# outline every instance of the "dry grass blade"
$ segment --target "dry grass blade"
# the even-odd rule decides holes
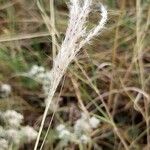
[[[53,60],[54,64],[52,69],[51,72],[51,85],[49,89],[49,94],[46,101],[48,102],[46,106],[39,132],[34,149],[35,150],[37,150],[38,145],[43,128],[44,124],[49,108],[50,105],[56,90],[65,72],[69,65],[74,59],[76,55],[83,46],[87,43],[93,38],[99,34],[99,33],[103,28],[106,22],[107,18],[107,12],[104,6],[101,7],[102,14],[102,18],[100,22],[94,30],[88,34],[86,34],[86,25],[85,27],[86,20],[89,14],[92,10],[91,8],[92,2],[92,0],[86,0],[82,3],[84,4],[80,4],[78,0],[71,0],[70,11],[70,19],[68,27],[66,32],[66,36],[63,42],[59,52],[55,59]],[[85,38],[86,40],[83,39],[86,35],[87,39]]]

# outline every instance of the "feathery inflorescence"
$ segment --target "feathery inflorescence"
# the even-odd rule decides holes
[[[39,140],[44,124],[47,113],[53,97],[55,93],[56,89],[60,82],[65,72],[69,65],[75,58],[75,57],[79,51],[84,45],[90,43],[91,39],[98,35],[104,27],[105,24],[107,20],[107,11],[106,9],[102,4],[100,9],[101,13],[101,17],[102,17],[97,26],[92,29],[89,31],[86,30],[86,26],[87,18],[88,17],[90,12],[92,12],[92,0],[86,0],[82,1],[78,0],[70,0],[70,4],[69,8],[70,14],[69,16],[70,18],[67,30],[65,36],[65,38],[56,57],[53,61],[54,63],[50,76],[50,85],[47,100],[46,98],[47,105],[45,110],[38,137],[35,146],[35,150],[37,149],[38,144]]]
[[[77,54],[81,48],[93,38],[98,35],[99,32],[103,29],[107,19],[107,11],[105,7],[101,5],[101,15],[102,17],[98,25],[93,29],[91,29],[87,34],[85,23],[86,25],[86,21],[89,14],[92,10],[92,0],[86,0],[83,2],[82,3],[77,0],[71,0],[70,11],[70,19],[67,31],[66,32],[66,36],[62,44],[59,52],[57,56],[54,60],[54,65],[51,71],[51,82],[50,86],[49,93],[51,95],[50,93],[54,93],[61,79],[69,65],[74,59]]]

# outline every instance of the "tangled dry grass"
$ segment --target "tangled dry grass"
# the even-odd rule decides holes
[[[84,9],[81,9],[79,15],[72,17],[69,25],[74,28],[68,27],[67,33],[65,34],[68,24],[68,1],[50,0],[35,1],[27,0],[16,0],[12,1],[2,0],[0,3],[0,27],[0,81],[1,87],[6,84],[11,86],[11,92],[6,96],[0,96],[0,111],[15,110],[23,114],[25,119],[23,124],[33,126],[38,132],[42,120],[45,107],[45,95],[41,89],[43,85],[34,78],[32,79],[21,73],[28,72],[33,65],[43,66],[47,70],[55,70],[61,74],[52,73],[52,82],[57,81],[53,78],[59,78],[51,96],[56,92],[49,110],[47,104],[47,111],[39,140],[38,145],[35,149],[53,149],[57,150],[64,149],[81,149],[128,150],[150,150],[149,116],[150,86],[150,79],[149,75],[150,71],[149,26],[150,17],[149,0],[141,1],[143,0],[123,0],[119,1],[107,0],[100,1],[93,0],[92,8],[94,8],[88,19],[89,21],[84,24],[90,9],[83,16]],[[94,40],[90,41],[93,36],[97,35],[97,31],[101,30],[101,26],[92,30],[98,23],[99,19],[99,2],[107,6],[108,14],[108,22],[105,29],[100,36],[96,36]],[[71,14],[77,15],[79,4],[72,0],[73,6]],[[84,16],[82,21],[77,24],[82,28],[77,28],[75,24],[74,17]],[[33,149],[35,143],[21,145],[20,149]],[[76,132],[77,127],[81,128],[84,124],[84,129],[80,130],[80,133]],[[4,90],[0,89],[0,95],[5,94]],[[77,53],[76,60],[72,61]],[[91,123],[95,123],[95,129]],[[88,45],[83,47],[87,42]],[[81,52],[78,51],[82,47]],[[84,2],[91,2],[88,0]],[[85,31],[92,31],[87,33]],[[62,46],[60,46],[63,40]],[[68,57],[70,58],[67,62]]]

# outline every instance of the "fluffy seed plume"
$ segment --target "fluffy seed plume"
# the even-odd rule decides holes
[[[104,27],[107,20],[107,12],[106,8],[102,5],[101,4],[100,10],[101,14],[101,18],[97,26],[92,29],[89,31],[86,30],[86,26],[87,18],[88,17],[90,12],[92,12],[92,0],[83,0],[85,1],[77,0],[70,0],[70,4],[69,9],[70,14],[69,16],[70,18],[65,38],[60,48],[59,52],[54,60],[54,64],[50,75],[51,81],[49,89],[49,93],[46,102],[47,100],[47,105],[44,114],[39,132],[35,146],[34,150],[38,149],[37,148],[40,137],[44,124],[47,113],[53,97],[57,87],[59,84],[66,70],[71,62],[72,62],[79,51],[84,45],[89,43],[89,41],[99,34]]]

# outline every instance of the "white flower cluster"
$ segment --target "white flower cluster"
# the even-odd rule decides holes
[[[84,143],[88,143],[90,140],[90,136],[89,136],[92,130],[96,128],[97,128],[100,123],[100,120],[95,117],[94,116],[90,118],[84,113],[83,112],[81,118],[76,121],[74,127],[74,131],[75,135],[79,138],[77,139],[81,139],[79,140]]]
[[[34,140],[36,139],[37,135],[37,131],[35,131],[32,127],[28,126],[23,127],[21,129],[21,133],[24,138],[25,140],[26,138],[27,143],[29,143]]]
[[[23,121],[23,116],[19,113],[13,110],[8,110],[5,112],[0,112],[0,150],[8,150],[12,145],[18,148],[19,150],[19,146],[20,146],[25,143],[28,143],[36,139],[38,133],[32,127],[28,126],[21,126],[21,124]]]
[[[93,116],[94,117],[88,118],[89,117],[85,114],[83,112],[81,118],[76,121],[75,126],[74,126],[76,131],[79,131],[80,129],[84,130],[83,129],[87,131],[89,131],[89,130],[97,128],[100,122],[100,120]]]
[[[51,81],[50,77],[51,79],[51,72],[50,70],[46,70],[43,66],[33,65],[29,71],[28,73],[27,71],[27,76],[28,76],[36,80],[42,84],[43,91],[46,96],[48,95]]]
[[[12,127],[17,128],[19,127],[23,120],[23,115],[20,115],[22,114],[15,112],[17,111],[11,110],[7,110],[4,114],[3,112],[3,116],[5,120],[5,121],[8,125]]]
[[[2,138],[0,138],[0,150],[8,150],[8,141]]]
[[[90,118],[85,114],[83,112],[81,118],[76,121],[73,127],[73,132],[69,131],[65,126],[66,125],[61,124],[56,127],[56,131],[57,129],[59,139],[67,141],[68,139],[68,143],[70,141],[77,141],[77,142],[86,144],[90,142],[91,140],[90,135],[91,131],[99,126],[100,122],[100,120],[93,116],[93,117]]]
[[[0,96],[1,98],[5,98],[9,96],[11,93],[12,89],[10,85],[8,84],[2,84],[0,87]]]
[[[57,130],[59,134],[58,137],[61,139],[69,139],[71,134],[72,133],[68,130],[67,129],[65,126],[66,125],[61,124],[57,126],[56,129]]]

